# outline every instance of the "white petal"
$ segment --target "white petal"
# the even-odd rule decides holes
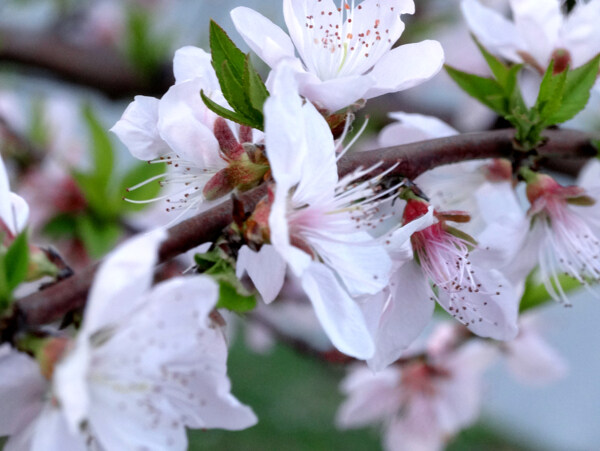
[[[386,237],[386,240],[389,241],[388,247],[388,251],[393,260],[400,263],[406,261],[407,257],[411,257],[412,253],[408,254],[406,245],[414,233],[422,230],[432,225],[436,222],[434,215],[434,208],[430,206],[428,209],[427,213],[403,226],[396,229],[391,235]]]
[[[26,201],[21,197],[14,193],[10,193],[10,202],[12,217],[12,222],[7,224],[13,233],[19,233],[25,228],[29,215],[29,207]]]
[[[543,69],[547,66],[558,42],[559,32],[563,24],[563,16],[561,10],[561,2],[558,0],[509,0],[513,13],[514,19],[519,36],[525,43],[525,49],[538,63]]]
[[[562,42],[571,55],[572,61],[572,67],[577,67],[582,65],[587,62],[600,52],[600,27],[597,26],[600,20],[600,2],[596,1],[591,1],[587,3],[577,3],[576,6],[566,18],[563,28],[560,31]]]
[[[293,58],[295,53],[293,44],[289,36],[279,27],[259,13],[247,7],[237,7],[231,11],[230,15],[237,30],[250,48],[254,52],[268,65],[273,68],[284,58]]]
[[[380,371],[398,359],[402,353],[421,333],[432,318],[435,303],[431,298],[431,288],[420,267],[415,262],[408,262],[392,275],[390,290],[391,297],[381,313],[375,334],[376,351],[374,356],[366,362],[375,371]],[[363,308],[369,308],[367,299]]]
[[[159,135],[157,127],[158,119],[158,110],[159,100],[152,97],[140,96],[136,96],[133,102],[128,106],[120,120],[110,130],[116,134],[129,150],[134,157],[143,160],[151,160],[169,152],[169,147]]]
[[[341,78],[337,78],[324,81],[320,80],[312,74],[298,74],[300,93],[312,102],[332,112],[340,110],[351,105],[360,99],[374,97],[368,95],[372,87],[376,84],[376,80],[373,78],[372,73],[364,75],[351,75]]]
[[[343,289],[331,270],[322,264],[313,262],[302,276],[302,286],[312,303],[318,318],[328,336],[336,348],[347,355],[361,359],[370,358],[374,352],[374,344],[366,326],[364,318],[358,305]]]
[[[492,53],[497,54],[514,62],[521,62],[522,59],[517,52],[525,48],[525,44],[520,38],[515,25],[492,9],[484,6],[477,0],[463,0],[461,7],[464,16],[472,32],[486,49]]]
[[[284,61],[273,72],[271,78],[272,82],[271,95],[267,100],[264,107],[267,157],[268,157],[274,179],[280,185],[290,188],[299,182],[301,175],[301,163],[304,159],[307,150],[305,145],[307,133],[303,121],[297,121],[303,116],[302,101],[299,95],[294,69]],[[288,150],[294,148],[294,153]]]
[[[365,231],[353,234],[346,234],[338,233],[329,235],[322,233],[318,236],[312,237],[310,242],[324,262],[342,279],[351,296],[357,296],[365,294],[375,294],[387,286],[392,265],[390,258],[383,247],[379,245]]]
[[[9,203],[10,189],[8,177],[4,163],[0,155],[0,220],[4,221],[8,227],[10,224],[10,220],[12,217],[12,209],[10,201]]]
[[[474,333],[482,337],[488,337],[499,340],[511,340],[517,335],[518,329],[517,325],[519,298],[509,281],[497,271],[480,268],[473,268],[473,277],[478,285],[478,291],[464,289],[451,298],[445,289],[439,289],[438,301],[445,310],[468,327]]]
[[[259,252],[252,251],[248,246],[244,246],[240,249],[236,265],[236,277],[241,278],[246,272],[259,292],[264,302],[269,303],[275,299],[281,290],[285,279],[286,263],[277,252],[273,246],[269,245],[263,245]]]
[[[84,451],[88,449],[85,438],[82,433],[73,434],[69,431],[61,410],[47,402],[44,409],[38,417],[33,427],[30,451]]]
[[[217,170],[225,167],[225,163],[219,156],[220,149],[213,132],[213,128],[216,115],[205,106],[200,96],[201,90],[206,89],[202,80],[197,78],[172,86],[159,102],[159,113],[158,130],[160,135],[176,154],[194,164],[198,167]],[[210,97],[209,92],[204,93]]]
[[[438,41],[427,40],[419,43],[403,45],[392,50],[382,57],[369,75],[375,79],[376,84],[366,94],[365,98],[369,99],[378,96],[411,88],[428,80],[437,74],[442,67],[444,60],[444,52]]]
[[[91,334],[106,326],[112,326],[127,321],[128,316],[138,308],[143,301],[142,294],[149,289],[154,276],[154,270],[158,257],[158,249],[160,244],[166,237],[166,230],[158,229],[152,232],[133,238],[121,245],[106,257],[105,261],[101,264],[91,288],[81,332],[83,334]]]
[[[42,411],[44,395],[48,385],[43,377],[35,360],[24,354],[13,350],[7,345],[3,345],[0,349],[1,354],[0,359],[0,400],[0,436],[12,435],[24,429]]]
[[[400,112],[393,112],[388,115],[393,119],[400,122],[400,124],[395,123],[387,126],[381,131],[378,140],[380,145],[386,147],[415,142],[427,139],[440,138],[458,134],[458,131],[436,117]]]
[[[211,62],[211,55],[202,49],[192,46],[186,46],[176,50],[173,62],[173,69],[176,83],[180,83],[197,78],[200,79],[204,90],[209,92],[216,90],[220,90],[220,86]]]

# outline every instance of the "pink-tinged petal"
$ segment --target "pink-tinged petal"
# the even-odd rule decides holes
[[[214,122],[217,116],[204,105],[199,92],[206,88],[201,79],[194,79],[172,86],[159,102],[159,113],[158,130],[161,137],[177,155],[198,167],[216,170],[225,167],[225,163],[221,158],[219,152],[219,145],[213,133]],[[211,97],[210,93],[205,91],[206,96]],[[214,98],[217,103],[223,103]],[[211,94],[221,96],[214,92]]]
[[[444,52],[438,41],[427,40],[419,43],[403,45],[392,50],[384,55],[369,74],[375,80],[375,84],[366,94],[365,98],[369,99],[374,97],[411,88],[428,80],[437,74],[442,67],[444,60]]]
[[[432,317],[435,303],[431,298],[431,288],[420,267],[415,262],[408,262],[393,273],[390,285],[390,297],[380,314],[379,320],[374,334],[376,347],[375,355],[367,361],[369,367],[375,371],[380,371],[398,359],[402,353],[422,332]],[[363,304],[363,309],[368,309],[369,299]]]
[[[11,349],[8,345],[3,345],[0,349],[0,400],[0,436],[13,435],[26,428],[42,410],[44,397],[48,385],[40,372],[38,364],[29,356]]]
[[[302,286],[314,307],[316,315],[328,336],[336,348],[347,355],[361,359],[368,359],[374,354],[374,345],[366,325],[365,320],[358,305],[341,286],[333,272],[323,264],[312,262],[301,278]]]
[[[158,229],[152,232],[136,237],[124,243],[107,256],[98,271],[90,291],[82,328],[80,333],[84,335],[92,334],[103,327],[112,326],[128,321],[128,317],[145,302],[142,295],[151,285],[154,275],[154,270],[158,257],[158,249],[160,244],[166,237],[166,230]]]
[[[334,112],[349,106],[361,99],[366,98],[370,98],[367,94],[372,87],[376,84],[376,80],[373,78],[372,73],[364,75],[350,75],[340,78],[336,78],[324,81],[320,80],[312,74],[308,73],[302,73],[298,75],[300,94],[320,106],[332,112]]]
[[[386,241],[388,252],[395,262],[402,263],[412,257],[412,250],[406,246],[413,234],[430,226],[436,222],[434,214],[434,208],[430,206],[426,214],[393,231],[393,233],[384,237]]]
[[[173,62],[173,69],[176,83],[180,83],[194,79],[200,79],[204,90],[209,92],[219,90],[220,86],[211,62],[211,55],[202,49],[192,46],[184,46],[176,51]]]
[[[257,54],[266,64],[273,68],[284,58],[293,58],[295,54],[294,46],[290,38],[281,28],[259,13],[247,7],[238,7],[232,10],[230,14],[235,27],[251,50]]]
[[[243,277],[244,273],[248,274],[265,303],[270,303],[275,299],[281,290],[285,279],[286,267],[286,263],[272,245],[263,245],[259,252],[255,252],[245,245],[240,249],[236,265],[236,276],[239,278]]]
[[[492,53],[497,54],[514,62],[522,62],[522,58],[519,56],[518,52],[525,49],[525,44],[520,38],[516,26],[511,22],[492,9],[484,6],[477,0],[464,0],[461,4],[461,8],[468,25],[472,32],[486,49]]]
[[[388,284],[392,264],[391,260],[383,246],[380,246],[367,232],[360,232],[353,234],[344,234],[340,233],[332,234],[323,234],[311,238],[311,244],[324,262],[340,277],[351,296],[358,296],[366,294],[374,294],[385,288]]]
[[[398,416],[390,421],[385,429],[384,436],[384,447],[386,451],[405,451],[409,450],[422,451],[442,451],[444,447],[446,437],[436,420],[435,403],[436,400],[418,393],[411,400],[402,416]]]
[[[516,339],[506,344],[506,362],[512,374],[521,382],[529,385],[538,386],[550,384],[566,376],[568,369],[568,365],[564,358],[544,339],[538,331],[535,323],[535,318],[528,315],[521,319],[521,330]]]
[[[134,100],[127,108],[120,119],[111,129],[129,150],[134,157],[143,160],[152,160],[170,151],[166,142],[160,137],[157,129],[159,100],[152,97],[140,96],[136,96]]]
[[[436,117],[400,112],[395,112],[388,114],[391,118],[399,122],[388,125],[381,131],[378,140],[379,144],[384,147],[392,146],[410,143],[428,139],[445,137],[459,134],[456,130]]]
[[[368,368],[362,366],[355,369],[342,381],[341,389],[348,397],[341,405],[336,414],[336,425],[343,429],[361,428],[386,419],[395,414],[401,406],[403,391],[400,386],[401,380],[401,372],[396,368],[391,368],[375,373]]]
[[[517,335],[518,329],[517,324],[519,299],[514,289],[507,279],[496,270],[488,270],[481,268],[473,268],[472,276],[477,285],[477,289],[466,289],[450,294],[444,289],[439,289],[438,302],[446,311],[466,326],[474,333],[482,337],[487,337],[499,340],[511,340]]]

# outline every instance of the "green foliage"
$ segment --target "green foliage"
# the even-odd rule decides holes
[[[138,162],[123,174],[118,171],[115,149],[110,136],[89,105],[82,110],[83,117],[88,130],[92,163],[88,171],[72,170],[73,178],[85,198],[86,206],[84,210],[70,213],[61,213],[50,220],[44,228],[44,232],[53,238],[72,237],[80,240],[91,257],[96,258],[101,257],[114,246],[123,232],[122,217],[129,213],[140,211],[148,205],[125,202],[123,198],[128,188],[164,173],[165,164],[149,164],[145,162]],[[135,200],[155,198],[161,188],[158,180],[136,188],[131,197]]]
[[[526,151],[537,148],[543,141],[542,134],[544,129],[552,125],[562,123],[572,118],[586,106],[600,66],[600,55],[575,70],[565,70],[557,74],[554,73],[554,62],[551,62],[543,78],[535,105],[528,109],[524,102],[517,81],[522,65],[508,66],[490,53],[476,41],[480,50],[492,72],[494,78],[486,78],[460,71],[447,65],[446,69],[451,78],[467,93],[510,122],[516,129],[515,139],[521,150]]]
[[[262,108],[269,94],[263,82],[251,61],[249,55],[245,55],[233,42],[222,28],[215,21],[210,22],[210,43],[212,58],[212,64],[215,70],[223,95],[234,111],[229,110],[217,104],[201,92],[201,96],[207,107],[224,118],[262,130],[264,122]]]
[[[138,71],[144,76],[149,78],[155,75],[160,69],[161,65],[167,58],[171,45],[172,39],[166,35],[156,36],[153,29],[153,14],[145,8],[132,5],[127,9],[127,20],[125,44],[124,50],[127,57]]]
[[[520,303],[520,312],[522,313],[529,310],[540,307],[553,300],[544,284],[539,282],[536,272],[534,271],[527,277],[525,290]],[[559,275],[558,279],[561,286],[566,294],[582,287],[582,286],[577,280],[565,275]]]
[[[29,263],[29,250],[27,236],[27,232],[21,232],[12,242],[8,248],[0,245],[0,312],[7,308],[12,301],[12,294],[15,288],[27,278]],[[0,243],[2,241],[0,236]]]
[[[256,306],[256,299],[254,295],[247,292],[235,274],[235,269],[234,264],[231,259],[224,257],[218,249],[201,254],[195,254],[195,260],[198,266],[198,271],[202,273],[210,276],[218,282],[220,287],[217,308],[224,308],[236,312],[241,313],[253,310]]]

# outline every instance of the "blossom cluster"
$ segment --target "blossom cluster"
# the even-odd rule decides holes
[[[439,449],[448,437],[476,421],[481,402],[481,378],[485,369],[501,354],[516,376],[534,383],[551,381],[565,373],[565,364],[537,333],[528,316],[519,316],[521,298],[528,284],[537,279],[553,299],[570,305],[565,277],[587,287],[600,279],[600,161],[590,162],[574,186],[564,186],[524,158],[474,160],[431,169],[408,181],[394,165],[359,166],[343,173],[339,164],[365,128],[349,139],[358,110],[371,98],[412,88],[434,77],[443,67],[444,51],[434,40],[395,46],[405,27],[402,16],[416,13],[413,0],[341,0],[282,0],[287,32],[254,10],[239,6],[230,15],[243,40],[271,69],[264,85],[246,57],[243,81],[236,80],[234,62],[216,63],[216,52],[236,46],[225,36],[213,36],[212,53],[189,45],[176,51],[173,63],[175,83],[161,98],[137,96],[112,129],[135,158],[168,169],[129,188],[130,192],[155,183],[165,189],[157,198],[134,202],[158,202],[175,223],[185,216],[208,210],[234,193],[234,222],[207,248],[219,259],[223,272],[208,271],[197,258],[194,273],[153,284],[160,247],[169,234],[161,227],[128,240],[106,257],[96,273],[80,326],[61,329],[53,325],[0,347],[0,435],[11,435],[6,449],[186,449],[186,428],[245,429],[257,421],[255,414],[232,395],[227,372],[227,337],[218,308],[223,307],[223,285],[241,295],[255,290],[263,301],[259,311],[281,303],[293,285],[335,350],[358,361],[341,385],[346,398],[336,420],[341,429],[383,423],[385,449]],[[600,14],[599,0],[580,5],[565,19],[558,1],[539,2],[532,0],[512,2],[514,24],[474,0],[461,3],[467,21],[484,48],[511,61],[528,64],[543,74],[552,60],[556,73],[586,64],[600,49],[597,28],[581,26]],[[459,132],[436,118],[395,111],[377,139],[381,147],[452,136]],[[23,199],[10,191],[4,164],[0,159],[0,254],[5,254],[25,227],[29,209]],[[247,209],[237,194],[261,186],[265,195]],[[419,342],[436,312],[445,319],[425,345]],[[251,123],[244,121],[246,111],[256,115]]]

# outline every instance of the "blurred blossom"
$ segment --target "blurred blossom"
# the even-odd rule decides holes
[[[348,397],[339,408],[336,418],[339,427],[345,429],[365,427],[369,425],[382,424],[384,449],[392,451],[441,450],[447,441],[458,432],[476,421],[481,407],[482,374],[492,362],[496,354],[494,348],[480,341],[472,341],[457,347],[451,346],[447,347],[436,344],[436,348],[445,351],[411,358],[408,354],[405,360],[376,373],[363,366],[354,367],[342,382],[341,390]]]
[[[151,288],[158,246],[167,233],[159,230],[133,239],[115,250],[100,267],[91,290],[82,326],[75,340],[56,338],[46,342],[38,355],[40,367],[30,358],[13,350],[0,356],[0,426],[2,434],[11,434],[7,449],[84,450],[90,444],[101,449],[187,449],[185,427],[241,429],[254,425],[257,419],[249,408],[240,404],[230,393],[230,383],[226,373],[227,348],[223,332],[209,317],[218,299],[218,285],[208,277],[200,276],[172,279]]]

